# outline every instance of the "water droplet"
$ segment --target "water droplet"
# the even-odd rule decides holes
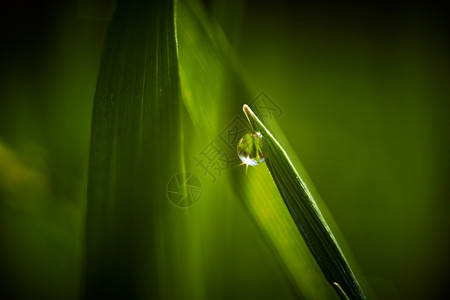
[[[241,160],[244,164],[254,166],[259,164],[263,162],[265,158],[266,143],[264,137],[258,131],[253,133],[248,133],[243,136],[239,141],[237,148],[237,152]]]

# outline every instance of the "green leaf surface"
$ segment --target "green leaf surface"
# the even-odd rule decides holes
[[[168,178],[182,169],[182,152],[180,153],[180,88],[175,33],[173,1],[150,1],[128,0],[118,2],[106,36],[94,102],[90,155],[86,220],[86,245],[84,291],[85,297],[120,298],[133,298],[157,296],[158,292],[156,235],[158,222],[164,217],[166,204],[166,187]]]
[[[329,283],[334,287],[339,295],[343,298],[348,297],[352,299],[364,299],[366,298],[328,225],[327,224],[306,185],[301,178],[284,150],[274,137],[248,106],[244,105],[243,109],[253,129],[259,132],[266,138],[267,144],[267,156],[266,160],[267,166],[278,189],[293,219],[305,242]]]

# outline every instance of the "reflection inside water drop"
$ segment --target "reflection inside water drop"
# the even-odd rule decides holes
[[[264,137],[258,131],[253,133],[248,133],[243,136],[239,141],[237,148],[237,152],[239,157],[244,164],[254,166],[259,164],[263,162],[265,158],[266,143]]]

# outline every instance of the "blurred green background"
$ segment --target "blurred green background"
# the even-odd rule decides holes
[[[445,298],[449,266],[449,202],[448,117],[450,93],[450,73],[448,3],[430,5],[419,2],[402,5],[382,3],[303,3],[235,1],[204,1],[204,10],[233,48],[233,61],[251,93],[239,99],[248,103],[262,90],[284,111],[276,121],[305,167],[343,235],[362,275],[379,299],[428,299]],[[71,299],[80,297],[83,267],[83,239],[87,173],[92,108],[103,42],[111,10],[109,2],[44,2],[24,1],[4,8],[1,20],[2,43],[0,54],[0,290],[8,298],[33,299]],[[172,252],[166,253],[167,266],[163,288],[168,299],[253,298],[295,298],[281,265],[250,215],[236,197],[225,174],[212,183],[195,164],[194,158],[242,109],[227,97],[235,91],[234,80],[214,78],[221,83],[223,115],[214,115],[214,126],[209,133],[195,128],[195,120],[185,119],[186,168],[201,180],[204,191],[198,204],[186,210],[171,206],[171,215],[160,227],[176,236],[182,235]],[[244,167],[235,169],[246,180]],[[187,32],[192,24],[186,23],[180,33]],[[217,68],[229,62],[220,61]]]

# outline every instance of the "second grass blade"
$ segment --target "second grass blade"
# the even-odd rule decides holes
[[[335,289],[338,294],[343,298],[360,299],[366,299],[365,295],[344,256],[338,244],[316,204],[312,196],[307,187],[298,174],[298,173],[284,150],[272,135],[247,105],[244,105],[244,111],[253,129],[261,133],[265,138],[267,145],[266,163],[274,181],[293,219],[305,242],[315,259],[327,280]]]

